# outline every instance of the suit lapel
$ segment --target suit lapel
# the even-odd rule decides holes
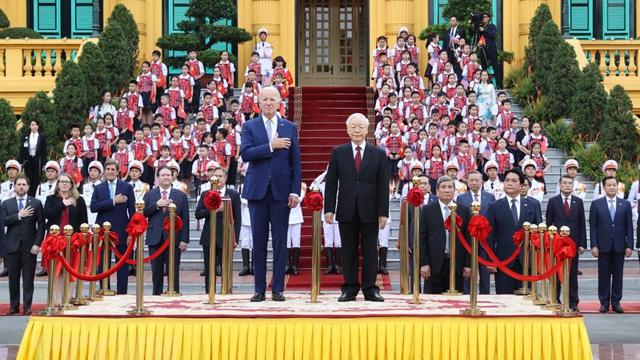
[[[529,203],[526,199],[521,197],[520,200],[520,210],[519,215],[518,224],[516,224],[516,228],[521,226],[519,225],[523,223],[523,219],[528,218],[529,213],[530,209]]]
[[[264,123],[265,118],[261,115],[256,119],[259,119],[259,123],[257,127],[257,130],[261,137],[262,135],[263,139],[264,137],[265,143],[269,143],[268,136]]]
[[[364,148],[364,152],[362,154],[362,159],[360,167],[358,174],[358,176],[362,173],[365,168],[370,161],[369,161],[372,156],[372,155],[371,151],[374,149],[365,142]],[[354,169],[355,167],[355,161],[354,163]]]

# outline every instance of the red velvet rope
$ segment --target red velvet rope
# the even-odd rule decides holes
[[[521,250],[521,246],[518,246],[513,254],[506,259],[497,263],[485,259],[478,255],[478,262],[484,266],[493,267],[505,266],[509,264],[515,260],[518,256]],[[465,238],[461,231],[457,233],[463,246],[467,252],[471,253],[472,251],[471,247]],[[486,239],[482,240],[486,243]],[[477,240],[481,243],[483,241]]]
[[[128,258],[133,251],[135,241],[131,241],[128,246],[124,255],[126,257],[123,259],[121,259],[112,267],[107,271],[93,276],[80,273],[74,269],[67,261],[64,257],[59,254],[57,257],[63,268],[69,272],[72,276],[84,281],[97,281],[108,277],[120,269],[125,263],[123,260]]]
[[[155,259],[160,256],[163,252],[169,245],[170,241],[171,240],[167,237],[161,246],[153,254],[149,256],[144,258],[142,262],[147,263]],[[114,247],[112,250],[113,251],[116,258],[121,259],[122,259],[124,255],[122,254]],[[127,264],[132,265],[136,265],[136,261],[132,259],[130,259],[126,255],[126,260]],[[135,243],[135,240],[130,242]]]

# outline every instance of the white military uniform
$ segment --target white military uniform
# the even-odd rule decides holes
[[[272,44],[267,41],[260,41],[255,44],[255,50],[259,55],[259,61],[261,68],[262,75],[267,77],[271,77],[272,71],[273,59],[272,61],[273,48]]]
[[[290,210],[289,221],[287,236],[287,248],[300,248],[301,228],[304,221],[303,216],[301,205],[305,195],[305,191],[302,191],[299,201],[296,207],[295,207]]]
[[[384,228],[383,229],[379,229],[378,234],[378,246],[388,248],[389,241],[390,237],[391,223],[391,219],[387,217],[387,223],[386,223]]]
[[[584,201],[586,198],[587,191],[586,188],[586,184],[583,183],[574,178],[574,181],[572,195],[578,197]],[[560,182],[558,182],[558,184],[556,188],[555,195],[559,195],[560,193]]]
[[[325,248],[341,248],[341,239],[340,235],[338,222],[336,221],[334,215],[334,220],[333,224],[329,224],[325,222],[324,216],[321,216],[321,220],[323,225],[324,245]],[[318,176],[311,184],[311,189],[315,188],[317,187],[320,191],[324,200],[326,182],[324,181],[326,176],[326,170]]]
[[[496,177],[495,181],[488,180],[483,184],[484,191],[491,193],[494,195],[496,200],[498,200],[505,196],[503,183],[497,178]]]
[[[457,198],[460,195],[468,191],[468,188],[466,184],[461,181],[457,179],[454,180],[455,190],[455,197],[453,198]]]
[[[144,195],[149,191],[149,185],[141,180],[136,180],[138,181],[129,181],[129,184],[132,185],[135,196],[136,201],[140,201],[143,200]]]
[[[43,207],[45,206],[46,199],[49,195],[53,195],[55,193],[56,183],[57,185],[57,180],[52,181],[54,182],[48,182],[48,181],[40,184],[37,189],[35,197],[41,202]]]
[[[593,196],[592,200],[595,200],[604,196],[605,196],[605,193],[603,188],[601,182],[597,182],[595,186],[593,193]],[[622,182],[618,182],[618,191],[616,195],[618,197],[624,199],[624,196],[626,188],[625,184]]]
[[[94,225],[97,217],[97,212],[95,213],[90,210],[90,206],[92,197],[95,187],[101,183],[100,179],[93,182],[89,182],[84,184],[82,188],[82,195],[87,205],[87,209],[88,225]]]
[[[241,249],[247,249],[251,250],[253,247],[251,224],[249,209],[248,204],[248,200],[241,197],[241,217],[242,223],[239,236],[239,244]],[[241,189],[239,189],[239,193],[242,194]]]
[[[179,190],[183,192],[188,195],[189,195],[188,190],[188,186],[184,183],[177,180],[174,180],[172,183],[172,188]],[[203,191],[205,190],[200,190]]]
[[[638,216],[638,200],[640,200],[640,196],[639,192],[640,182],[639,180],[635,180],[632,184],[627,200],[631,203],[633,216],[633,220],[634,224],[637,222]]]
[[[14,182],[10,180],[8,180],[0,184],[0,202],[4,201],[10,198],[15,197],[14,186]]]
[[[531,179],[531,186],[527,194],[527,196],[528,196],[537,200],[538,200],[541,204],[544,198],[544,192],[545,190],[544,183],[538,181],[532,178]]]

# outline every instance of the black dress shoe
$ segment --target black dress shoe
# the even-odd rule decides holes
[[[48,275],[47,271],[44,268],[42,269],[38,272],[36,273],[36,277],[43,277]]]
[[[365,300],[368,301],[380,302],[384,302],[384,299],[377,290],[367,295],[365,295]]]
[[[205,276],[205,271],[204,270],[200,272],[200,276]]]
[[[8,315],[10,315],[8,316],[19,314],[19,309],[11,309],[5,314]]]
[[[342,292],[338,299],[338,302],[345,302],[354,301],[356,300],[356,296],[348,293],[346,292]]]
[[[620,314],[624,313],[624,311],[622,307],[620,306],[615,306],[614,308],[613,306],[613,311]]]
[[[272,301],[277,301],[281,302],[287,300],[282,292],[272,292],[272,296],[271,297]]]
[[[577,270],[577,275],[583,275],[583,272],[581,270]]]
[[[251,297],[250,301],[253,302],[260,302],[265,301],[265,293],[263,292],[259,292],[261,293],[256,293]]]
[[[130,266],[128,271],[128,275],[131,276],[136,276],[136,270],[135,266]]]
[[[221,269],[221,265],[217,265],[216,268],[216,276],[221,276],[222,272]]]
[[[246,276],[251,274],[250,269],[247,267],[243,267],[243,269],[239,272],[239,276]]]
[[[28,316],[32,315],[32,312],[30,307],[26,307],[28,308],[24,308],[23,313],[24,315]]]
[[[0,277],[7,277],[8,275],[8,268],[5,267],[0,273]]]
[[[602,313],[607,313],[608,311],[608,306],[602,305],[601,305],[599,309],[599,312]]]
[[[294,264],[291,268],[291,274],[294,275],[299,275],[299,271],[297,266],[295,265]]]

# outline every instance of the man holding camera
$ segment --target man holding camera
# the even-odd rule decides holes
[[[500,65],[497,60],[497,46],[496,42],[497,28],[495,25],[490,23],[491,19],[491,15],[487,12],[482,13],[482,22],[478,28],[479,34],[478,48],[476,51],[481,62],[483,69],[493,68],[493,72],[497,83],[497,87],[500,88],[502,80],[502,70]]]

